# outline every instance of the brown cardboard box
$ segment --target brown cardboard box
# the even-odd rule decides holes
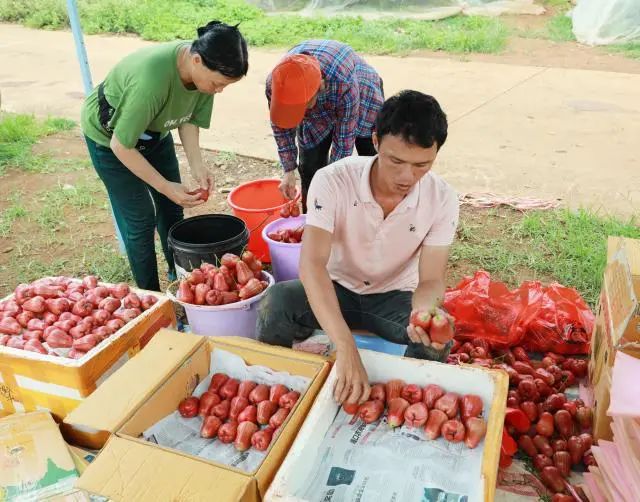
[[[611,368],[604,364],[600,378],[597,384],[593,386],[594,407],[593,426],[593,435],[596,440],[605,440],[610,441],[614,438],[611,426],[612,419],[607,413],[610,403],[611,375]]]
[[[640,357],[640,310],[638,300],[640,296],[640,241],[632,239],[610,238],[609,242],[608,261],[604,274],[602,289],[600,297],[598,317],[601,324],[601,331],[597,335],[592,347],[592,358],[594,362],[593,383],[597,382],[600,371],[600,365],[605,364],[612,368],[615,358],[615,352],[619,350],[635,357]]]
[[[17,412],[30,411],[41,409],[50,411],[56,420],[60,421],[86,397],[92,393],[107,377],[131,357],[139,352],[160,328],[176,325],[175,312],[171,301],[165,296],[157,293],[138,290],[133,290],[143,294],[151,293],[159,297],[158,302],[151,308],[129,323],[113,336],[94,349],[95,353],[89,355],[81,360],[74,360],[46,355],[0,346],[0,417]]]
[[[640,294],[640,240],[617,237],[609,237],[607,258],[595,327],[591,342],[589,373],[594,395],[594,438],[609,440],[613,437],[610,426],[611,420],[607,413],[610,398],[611,372],[616,352],[621,351],[640,359],[640,311],[638,301]]]
[[[49,413],[42,411],[15,414],[0,420],[0,500],[41,500],[66,492],[71,489],[78,476],[78,472],[56,424]]]
[[[141,354],[127,363],[65,419],[66,425],[102,433],[102,437],[108,440],[100,454],[87,468],[76,485],[81,489],[119,501],[155,500],[224,501],[259,501],[272,480],[329,372],[329,363],[319,356],[266,345],[243,338],[203,337],[162,329]],[[176,409],[179,402],[192,393],[197,384],[209,374],[210,353],[216,347],[239,355],[250,365],[263,365],[276,370],[309,377],[312,383],[283,425],[282,430],[260,467],[252,474],[234,468],[144,441],[139,437],[143,431]]]

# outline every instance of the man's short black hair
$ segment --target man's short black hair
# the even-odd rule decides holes
[[[376,118],[376,134],[380,143],[385,135],[401,136],[405,142],[426,148],[430,148],[435,143],[439,150],[446,141],[448,125],[446,115],[435,98],[415,90],[404,90],[386,100]]]

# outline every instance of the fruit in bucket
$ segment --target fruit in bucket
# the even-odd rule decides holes
[[[300,226],[295,228],[280,229],[276,231],[267,234],[268,238],[272,240],[277,242],[297,244],[302,242],[304,231],[304,226]]]
[[[200,267],[191,271],[187,278],[180,280],[177,290],[176,297],[180,302],[195,305],[208,305],[212,306],[225,305],[248,299],[261,294],[268,286],[268,282],[263,280],[263,264],[249,251],[245,251],[241,257],[231,253],[225,253],[221,259],[221,266],[217,268],[209,263],[202,263]]]

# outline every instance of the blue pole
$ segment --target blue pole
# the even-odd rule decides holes
[[[83,81],[85,96],[89,95],[92,91],[93,87],[88,59],[84,42],[82,30],[78,12],[76,0],[67,0],[67,10],[71,28],[74,39],[77,57],[79,63]],[[121,254],[125,254],[125,249],[121,234],[111,207],[111,213]]]
[[[76,52],[82,76],[85,94],[86,95],[90,94],[93,88],[86,50],[81,26],[77,8],[76,0],[67,0],[67,9],[71,28],[75,43]]]

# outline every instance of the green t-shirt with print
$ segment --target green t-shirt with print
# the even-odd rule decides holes
[[[158,133],[164,138],[171,130],[185,123],[190,123],[206,129],[210,126],[213,102],[213,96],[187,89],[181,81],[177,67],[177,60],[179,49],[189,45],[185,42],[173,42],[156,45],[139,50],[125,57],[110,71],[104,82],[104,92],[106,100],[115,110],[109,122],[109,126],[121,144],[128,148],[133,148],[146,130]],[[81,124],[84,134],[97,143],[109,147],[111,136],[100,124],[97,86],[84,102],[81,115]]]

